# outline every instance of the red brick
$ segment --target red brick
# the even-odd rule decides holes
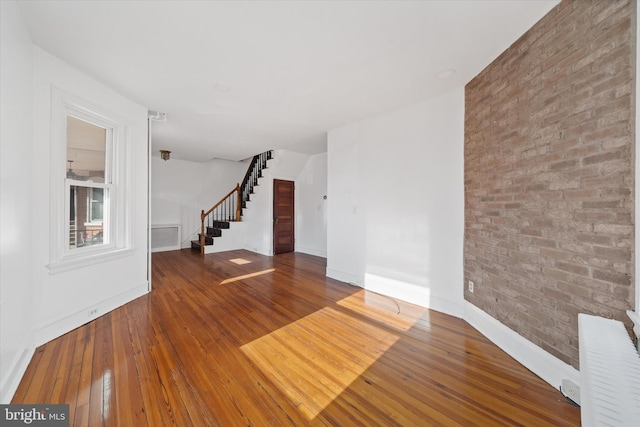
[[[601,233],[606,234],[627,236],[632,235],[633,231],[633,226],[630,224],[595,224],[594,229],[595,233]]]

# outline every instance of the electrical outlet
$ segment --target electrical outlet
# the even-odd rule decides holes
[[[579,405],[580,403],[580,389],[578,385],[571,381],[563,378],[561,388],[561,393],[566,397],[572,401]]]
[[[468,288],[469,292],[473,293],[474,291],[474,282],[470,280],[468,282]]]
[[[91,318],[96,316],[98,312],[98,308],[97,307],[90,309],[88,312],[88,317],[90,317]]]

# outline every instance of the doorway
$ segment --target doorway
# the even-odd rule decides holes
[[[273,215],[273,228],[274,254],[279,254],[289,252],[293,252],[295,248],[294,219],[294,192],[295,186],[293,181],[279,180],[274,178]]]

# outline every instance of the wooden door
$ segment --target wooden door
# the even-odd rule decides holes
[[[294,251],[295,246],[294,235],[294,182],[290,181],[274,179],[273,217],[274,228],[273,232],[274,244],[274,254],[286,253]]]

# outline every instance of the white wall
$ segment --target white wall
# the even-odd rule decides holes
[[[182,247],[190,247],[190,240],[195,240],[200,229],[200,216],[201,210],[207,210],[242,181],[248,166],[248,162],[236,162],[216,159],[205,162],[194,162],[175,159],[164,161],[154,156],[151,161],[152,175],[151,190],[151,221],[153,225],[172,224],[182,224]]]
[[[42,344],[135,298],[148,292],[147,257],[148,196],[147,109],[130,101],[39,48],[34,46],[34,136],[35,146],[31,173],[33,177],[31,226],[34,230],[33,237],[28,241],[30,268],[34,272],[35,286],[34,311],[35,321],[35,345]],[[131,132],[130,150],[127,160],[129,166],[131,182],[126,194],[131,197],[130,206],[131,215],[128,226],[131,233],[131,245],[121,256],[82,267],[57,272],[47,267],[50,261],[50,236],[54,230],[49,223],[53,206],[59,201],[51,200],[50,193],[55,183],[51,176],[52,116],[52,91],[54,87],[90,103],[121,118]],[[89,316],[89,309],[96,312]]]
[[[308,160],[310,156],[286,150],[274,150],[272,159],[268,163],[268,169],[263,170],[263,176],[259,181],[259,187],[255,188],[254,193],[244,212],[243,220],[246,224],[246,242],[244,248],[268,256],[273,255],[273,179],[295,181]]]
[[[363,205],[365,201],[363,190],[367,184],[364,180],[364,165],[361,164],[360,151],[365,144],[360,138],[360,122],[328,132],[328,143],[327,190],[328,194],[327,207],[328,226],[327,233],[327,276],[346,282],[364,286],[364,279],[366,259],[366,213]]]
[[[363,120],[329,132],[328,143],[328,206],[327,275],[336,279],[355,283],[366,288],[460,317],[463,313],[463,279],[462,275],[464,211],[463,166],[464,129],[464,90],[460,87],[444,95],[408,108]]]
[[[0,402],[7,403],[13,395],[36,346],[52,339],[148,291],[147,270],[147,110],[129,101],[33,45],[15,2],[2,1],[0,5],[1,26],[0,51],[1,148],[0,233],[1,237],[0,268]],[[46,267],[50,261],[51,176],[50,171],[52,136],[52,90],[53,86],[125,117],[132,134],[131,162],[134,173],[131,185],[133,218],[130,223],[133,247],[122,257],[105,262],[54,273]],[[89,317],[88,309],[98,309]]]
[[[296,251],[323,257],[327,257],[327,205],[328,201],[324,198],[327,194],[327,153],[310,156],[296,180],[295,195],[295,209]]]
[[[0,228],[0,403],[8,403],[16,388],[33,352],[34,279],[32,274],[31,255],[38,230],[29,220],[29,213],[32,209],[30,172],[32,168],[33,140],[32,124],[33,118],[32,90],[33,68],[34,64],[31,39],[15,2],[1,1],[0,8]]]

